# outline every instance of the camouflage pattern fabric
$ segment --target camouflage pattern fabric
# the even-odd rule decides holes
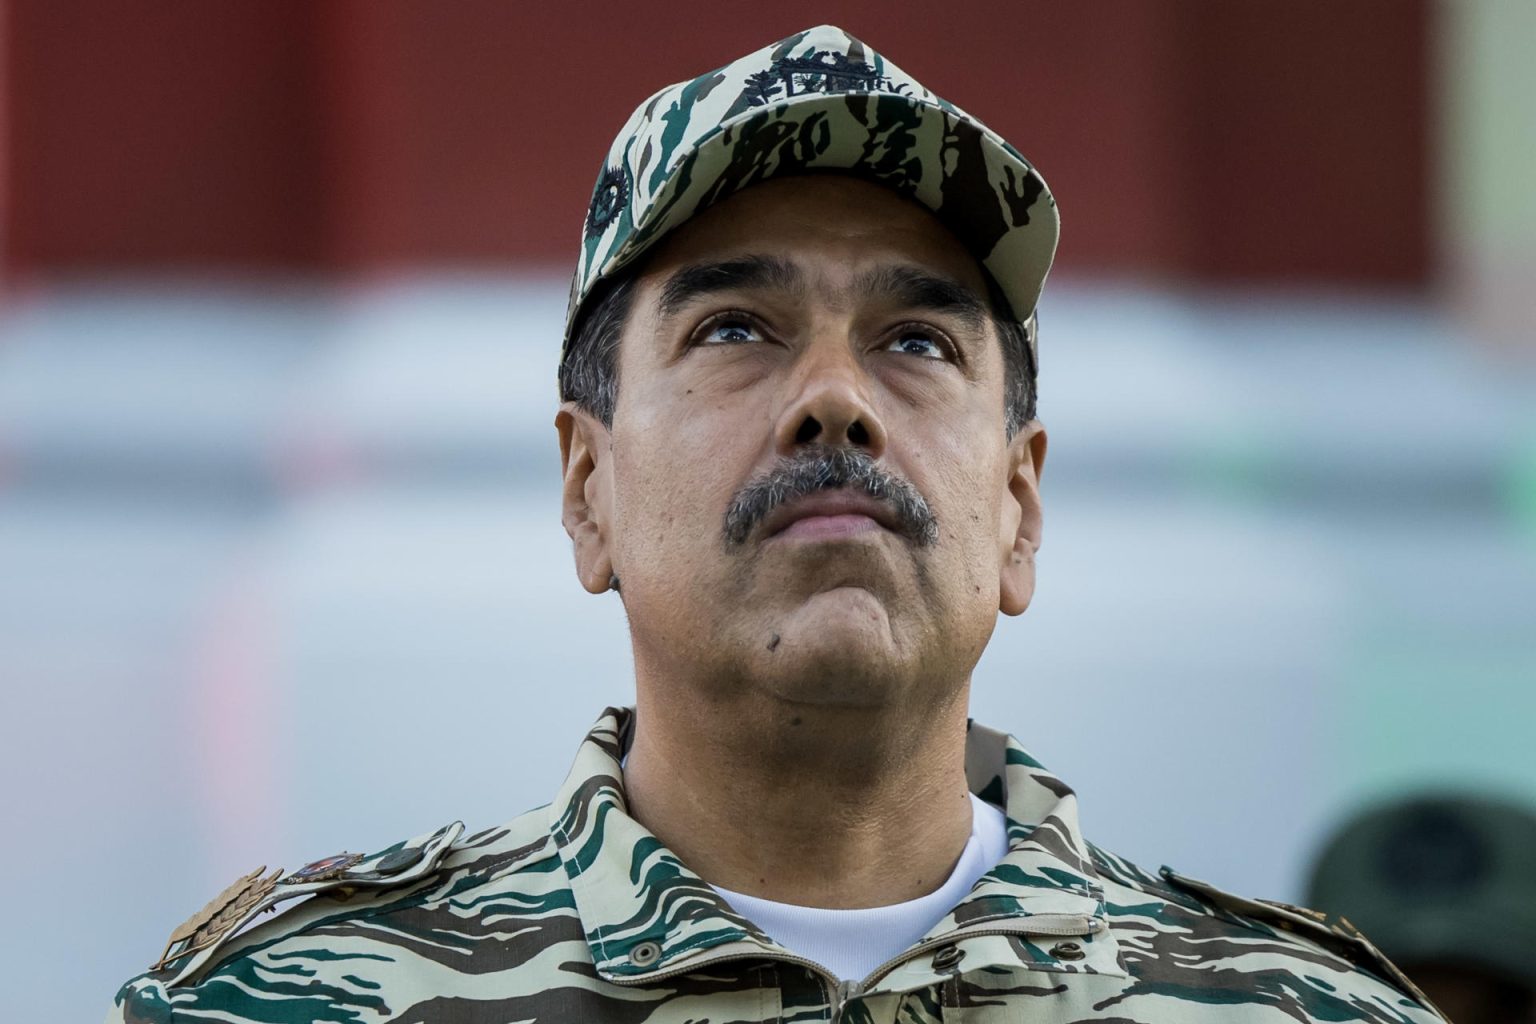
[[[1243,900],[1166,870],[1157,877],[1086,843],[1078,831],[1074,794],[1009,737],[974,724],[968,737],[967,768],[973,792],[1005,809],[1010,851],[922,941],[856,984],[843,982],[761,934],[627,813],[621,765],[633,712],[609,708],[588,736],[556,801],[502,826],[441,847],[453,826],[404,845],[408,860],[425,853],[398,882],[366,889],[342,876],[302,883],[310,899],[192,959],[132,980],[119,991],[107,1021],[121,1024],[358,1022],[663,1024],[834,1020],[867,1024],[1134,1022],[1359,1022],[1415,1024],[1441,1020],[1365,940],[1294,908]],[[382,853],[348,870],[377,875]]]
[[[1031,318],[1054,255],[1060,225],[1054,201],[1041,176],[1019,152],[975,118],[928,91],[923,85],[841,28],[822,26],[797,34],[701,76],[660,90],[636,110],[612,144],[590,202],[568,310],[566,341],[581,304],[599,281],[626,265],[703,208],[746,187],[774,177],[815,172],[852,173],[891,188],[929,208],[961,240],[996,281],[1020,321]]]

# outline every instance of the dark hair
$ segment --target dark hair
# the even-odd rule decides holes
[[[1029,325],[1019,321],[1013,315],[1011,305],[991,275],[983,271],[993,315],[993,322],[1001,342],[1004,365],[1004,411],[1006,436],[1011,439],[1027,423],[1035,419],[1037,412],[1037,368],[1030,335],[1038,331],[1038,313],[1034,315]]]
[[[611,428],[618,392],[618,345],[633,297],[634,275],[626,272],[599,283],[578,313],[559,373],[560,394],[563,401],[572,401]],[[1013,318],[1010,305],[990,275],[984,274],[994,322],[1002,344],[1004,367],[1005,432],[1009,439],[1036,416],[1037,374],[1029,343],[1029,327]]]
[[[612,278],[599,282],[584,302],[572,326],[569,342],[559,369],[559,387],[562,401],[572,401],[611,428],[617,399],[618,377],[618,345],[631,303],[634,281],[632,273],[622,273]]]

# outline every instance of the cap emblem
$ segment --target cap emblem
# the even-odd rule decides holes
[[[780,58],[772,61],[767,69],[748,75],[745,80],[745,92],[751,105],[760,106],[785,98],[811,93],[881,92],[904,95],[912,93],[907,83],[894,83],[890,77],[881,75],[874,66],[866,62],[852,59],[844,53],[818,49],[807,56]]]
[[[609,167],[604,170],[595,189],[587,220],[586,229],[588,237],[599,235],[618,215],[629,202],[630,188],[627,176],[621,168]]]

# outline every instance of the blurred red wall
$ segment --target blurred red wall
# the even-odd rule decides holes
[[[4,258],[12,277],[127,271],[365,271],[401,266],[571,262],[588,193],[610,139],[634,106],[656,89],[822,20],[841,24],[1011,139],[1043,170],[1064,211],[1060,270],[1228,281],[1268,280],[1422,287],[1433,277],[1428,140],[1430,0],[1298,0],[1282,5],[1196,0],[980,1],[954,5],[793,0],[757,5],[518,4],[503,0],[161,0],[143,5],[90,0],[12,0],[3,7]]]

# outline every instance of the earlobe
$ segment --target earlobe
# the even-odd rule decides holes
[[[1032,421],[1020,429],[1009,445],[1009,471],[1005,514],[1001,517],[1000,548],[999,611],[1014,616],[1024,613],[1031,602],[1035,587],[1035,556],[1041,543],[1042,517],[1039,483],[1047,446],[1046,431],[1038,421]]]
[[[562,523],[572,540],[578,580],[588,592],[597,594],[608,590],[615,571],[609,550],[608,525],[610,515],[607,452],[608,430],[599,420],[568,401],[562,405],[555,420],[560,445],[562,464]]]

